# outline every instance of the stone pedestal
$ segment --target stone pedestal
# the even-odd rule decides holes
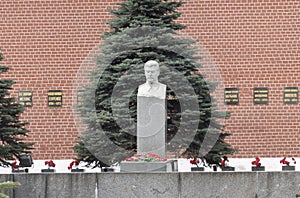
[[[12,170],[12,173],[23,173],[27,172],[23,169],[19,169],[15,170]],[[28,168],[27,171],[28,173]]]
[[[55,171],[55,169],[41,169],[41,172],[46,173],[54,173]]]
[[[265,171],[265,167],[263,166],[258,167],[256,166],[252,166],[252,171]]]
[[[295,171],[295,166],[282,166],[282,171]]]
[[[75,173],[76,172],[81,172],[79,173],[84,172],[84,169],[74,168],[76,169],[71,169],[71,172]]]
[[[204,171],[204,167],[191,167],[191,171]]]
[[[142,154],[152,152],[150,153],[158,154],[161,158],[165,157],[166,149],[165,145],[166,141],[166,99],[161,99],[154,97],[150,97],[138,96],[137,99],[137,153]]]
[[[227,167],[221,167],[221,170],[224,171],[235,171],[235,167],[225,166]]]
[[[101,172],[114,172],[114,168],[108,167],[102,167],[101,170]]]
[[[170,160],[163,162],[164,161],[152,162],[145,162],[125,161],[120,163],[120,171],[123,172],[169,172],[178,171],[178,165],[176,160]]]

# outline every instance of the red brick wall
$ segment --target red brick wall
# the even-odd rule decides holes
[[[72,102],[73,93],[72,91],[79,67],[89,53],[100,41],[100,36],[104,30],[109,28],[104,22],[111,17],[107,11],[114,4],[106,1],[73,1],[41,1],[19,0],[13,1],[5,0],[0,2],[0,45],[5,59],[2,64],[10,67],[11,70],[8,76],[14,79],[18,83],[14,86],[16,96],[18,90],[33,90],[33,106],[26,109],[23,116],[30,124],[29,128],[31,132],[29,140],[36,142],[35,146],[34,155],[34,159],[61,159],[74,157],[72,147],[78,133],[74,121]],[[47,104],[47,93],[49,89],[63,90],[63,106],[50,108]]]
[[[231,113],[231,118],[227,121],[226,130],[232,133],[229,141],[240,150],[236,157],[246,157],[261,156],[268,157],[299,156],[299,105],[289,105],[283,104],[283,88],[287,86],[300,86],[300,1],[294,0],[265,0],[259,1],[251,0],[207,1],[190,1],[183,9],[185,13],[182,18],[188,26],[187,32],[192,36],[199,39],[201,44],[205,46],[212,56],[222,75],[225,87],[239,87],[240,99],[239,105],[227,107]],[[269,105],[253,105],[253,87],[269,87]]]
[[[226,106],[232,115],[226,122],[226,131],[231,132],[232,136],[227,140],[240,150],[235,157],[252,157],[258,155],[262,157],[300,156],[299,149],[299,104],[289,105],[283,104],[283,88],[287,86],[300,86],[300,0],[230,0],[224,1],[202,0],[188,0],[181,9],[184,13],[179,21],[189,27],[183,33],[199,40],[199,43],[211,57],[210,62],[217,66],[221,74],[224,87],[239,87],[240,99],[239,105]],[[12,69],[6,76],[16,80],[13,94],[17,96],[17,90],[33,90],[33,106],[26,109],[23,118],[30,122],[30,140],[35,142],[34,159],[69,159],[75,155],[71,149],[78,133],[74,119],[72,102],[74,98],[74,84],[78,83],[78,70],[100,41],[100,35],[109,27],[104,23],[112,17],[107,10],[115,6],[116,1],[92,0],[37,1],[29,0],[0,0],[0,46],[5,59],[1,64],[8,66]],[[269,87],[269,105],[253,105],[253,87]],[[63,90],[63,107],[51,108],[47,106],[47,92],[51,89]]]

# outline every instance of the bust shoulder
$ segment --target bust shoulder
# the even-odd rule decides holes
[[[162,99],[165,99],[166,95],[166,85],[161,83],[157,83],[153,86],[152,87],[147,83],[143,83],[145,84],[140,85],[138,89],[138,96],[150,97],[154,97]]]

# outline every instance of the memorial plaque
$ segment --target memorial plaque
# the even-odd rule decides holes
[[[32,91],[25,91],[21,90],[20,92],[19,90],[18,97],[19,104],[20,104],[26,107],[31,107],[32,105]]]
[[[298,104],[298,87],[284,87],[284,99],[283,99],[285,104]]]
[[[53,107],[63,106],[62,105],[62,91],[60,90],[49,90],[48,93],[48,106]]]
[[[254,88],[254,104],[268,104],[268,88],[264,87],[257,87],[259,88]]]
[[[238,88],[225,88],[224,93],[224,101],[226,105],[235,105],[239,104],[239,92]]]

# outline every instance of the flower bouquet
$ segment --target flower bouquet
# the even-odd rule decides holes
[[[252,171],[265,171],[265,167],[263,166],[261,166],[260,158],[258,157],[257,156],[253,162],[252,160],[251,164],[254,165],[252,167]]]
[[[284,157],[281,161],[280,159],[280,163],[284,164],[284,166],[282,166],[282,171],[295,171],[295,166],[290,166],[290,162],[286,160],[286,157]],[[293,163],[296,164],[296,162],[295,158],[292,158]]]
[[[84,172],[84,169],[79,169],[79,167],[78,167],[80,162],[76,160],[73,161],[69,164],[68,169],[72,171],[70,172]]]
[[[229,161],[227,156],[224,156],[221,162],[220,166],[222,171],[235,171],[235,167],[233,167],[229,166]]]
[[[45,165],[49,167],[46,169],[42,169],[41,172],[55,172],[55,169],[54,169],[56,165],[53,161],[54,160],[48,160],[50,161],[45,161]]]
[[[204,171],[204,167],[200,167],[199,165],[201,164],[199,159],[195,158],[191,159],[190,162],[191,166],[192,164],[191,171]]]
[[[156,154],[152,153],[149,153],[145,154],[135,154],[131,157],[127,158],[125,158],[125,161],[129,161],[142,162],[150,162],[163,161],[167,161],[167,158],[160,158],[160,156]]]
[[[18,161],[15,161],[11,163],[12,173],[21,173],[26,171],[21,169],[20,170],[20,165],[16,162]]]
[[[120,166],[121,170],[121,172],[153,172],[160,171],[164,172],[167,171],[172,171],[176,170],[176,160],[169,160],[166,158],[162,158],[157,154],[149,152],[150,153],[140,154],[135,154],[131,157],[125,158],[125,161],[121,162]]]

